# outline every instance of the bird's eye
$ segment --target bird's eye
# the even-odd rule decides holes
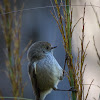
[[[46,49],[48,50],[49,48],[47,45]]]

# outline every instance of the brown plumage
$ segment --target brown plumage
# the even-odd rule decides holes
[[[47,42],[37,42],[33,44],[32,44],[28,51],[27,56],[28,56],[29,64],[28,66],[29,70],[29,74],[32,84],[32,88],[33,86],[34,93],[36,97],[36,100],[44,100],[47,94],[48,94],[53,90],[51,89],[57,88],[57,86],[63,75],[63,71],[62,69],[56,60],[53,55],[53,53],[52,49],[57,47],[51,47],[51,44]]]

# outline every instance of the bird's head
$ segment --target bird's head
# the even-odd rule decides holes
[[[32,44],[28,50],[27,55],[29,61],[37,61],[43,58],[50,53],[52,53],[52,49],[56,48],[58,46],[52,47],[50,43],[46,42],[42,42],[40,41],[38,42],[34,42],[36,43]]]

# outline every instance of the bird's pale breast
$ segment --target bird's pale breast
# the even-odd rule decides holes
[[[37,62],[36,68],[36,72],[37,80],[39,85],[38,85],[41,90],[47,90],[51,88],[57,87],[58,82],[60,81],[60,77],[62,76],[62,69],[52,54],[51,53],[47,55],[46,56],[46,57]]]

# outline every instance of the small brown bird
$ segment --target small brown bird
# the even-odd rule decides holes
[[[47,42],[37,42],[33,44],[32,44],[29,49],[27,53],[27,55],[29,62],[28,68],[29,70],[29,74],[32,84],[32,88],[33,86],[34,93],[36,97],[36,100],[44,100],[47,94],[49,94],[53,89],[57,89],[57,86],[59,82],[63,77],[63,70],[60,65],[59,65],[57,61],[53,55],[53,49],[57,47],[51,47],[51,44]]]

